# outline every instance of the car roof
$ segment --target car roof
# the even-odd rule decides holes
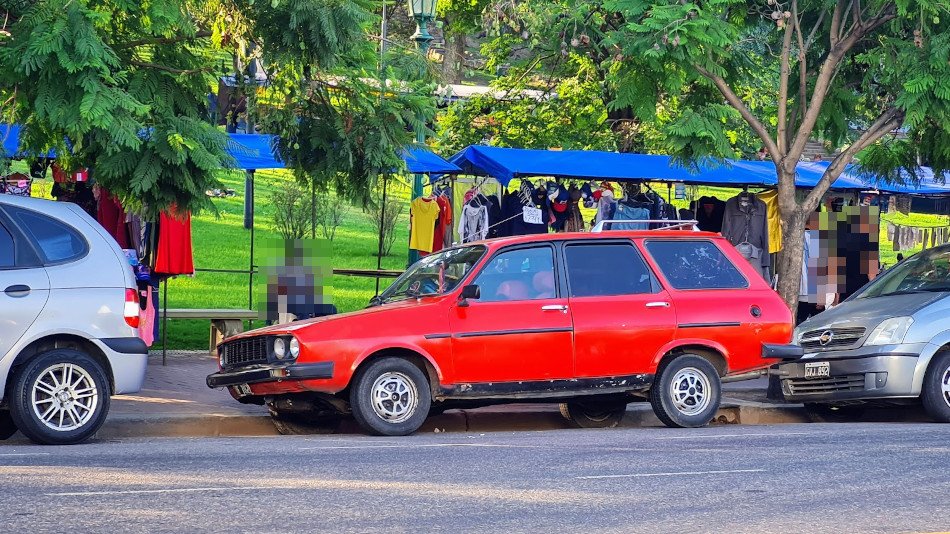
[[[464,245],[481,244],[488,246],[499,247],[520,244],[572,240],[625,239],[643,239],[652,238],[675,239],[715,238],[719,239],[723,238],[719,233],[689,230],[611,230],[600,232],[575,232],[536,234],[496,238],[469,243]]]
[[[0,194],[0,204],[10,205],[25,208],[46,214],[56,218],[71,217],[74,213],[72,204],[68,203],[30,197],[25,197],[12,195]]]

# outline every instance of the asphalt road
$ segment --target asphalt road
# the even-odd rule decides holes
[[[4,532],[210,532],[450,532],[930,532],[950,529],[950,424],[855,424],[832,425],[728,426],[693,430],[649,429],[579,430],[478,434],[430,434],[401,438],[350,436],[289,436],[254,438],[129,440],[70,447],[44,447],[22,444],[0,445],[0,524]]]

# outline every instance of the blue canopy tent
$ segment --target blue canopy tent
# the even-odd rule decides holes
[[[461,168],[463,174],[491,176],[506,186],[513,178],[537,176],[614,180],[655,180],[700,185],[774,187],[777,183],[775,165],[770,161],[730,160],[721,165],[716,162],[702,162],[696,169],[689,169],[677,164],[670,156],[592,151],[564,151],[519,149],[472,145],[448,159]],[[950,185],[939,184],[929,168],[920,168],[924,177],[918,187],[910,185],[884,184],[863,175],[853,164],[831,185],[834,190],[859,190],[876,189],[883,192],[922,195],[950,195]],[[801,187],[815,187],[828,166],[829,162],[799,162],[796,167],[796,186]]]

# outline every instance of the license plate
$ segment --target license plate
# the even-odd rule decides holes
[[[804,378],[815,378],[830,377],[830,362],[810,362],[804,364]]]
[[[248,396],[252,394],[251,390],[248,384],[239,384],[235,386],[236,393],[240,396]]]

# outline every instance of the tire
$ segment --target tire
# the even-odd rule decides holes
[[[13,436],[18,431],[17,427],[12,418],[11,413],[7,410],[0,410],[0,440],[5,440]]]
[[[13,382],[10,401],[11,413],[14,423],[25,436],[35,443],[53,445],[65,445],[81,443],[94,435],[105,421],[110,407],[110,384],[102,367],[89,354],[73,349],[54,349],[31,359],[18,369]]]
[[[613,428],[618,426],[626,413],[627,401],[623,400],[579,400],[560,404],[560,411],[562,416],[575,427],[587,429],[598,428]]]
[[[938,422],[950,423],[950,350],[943,350],[937,354],[931,362],[925,377],[921,396],[924,407],[927,413]]]
[[[805,403],[804,408],[810,421],[814,423],[842,423],[856,421],[861,419],[865,412],[864,406],[856,405],[837,406],[833,405],[816,403]]]
[[[718,411],[721,400],[721,383],[717,370],[707,359],[691,354],[685,354],[676,357],[660,367],[650,392],[650,401],[654,412],[664,425],[676,428],[693,428],[707,426]]]
[[[423,424],[428,415],[432,401],[429,383],[424,373],[416,366],[402,358],[388,357],[373,362],[359,372],[353,383],[350,395],[351,410],[357,422],[364,430],[373,435],[390,436],[403,436],[413,433]]]
[[[279,414],[271,413],[271,419],[275,427],[281,435],[322,435],[335,433],[339,428],[341,421],[341,417],[331,418],[309,418],[296,414]]]

